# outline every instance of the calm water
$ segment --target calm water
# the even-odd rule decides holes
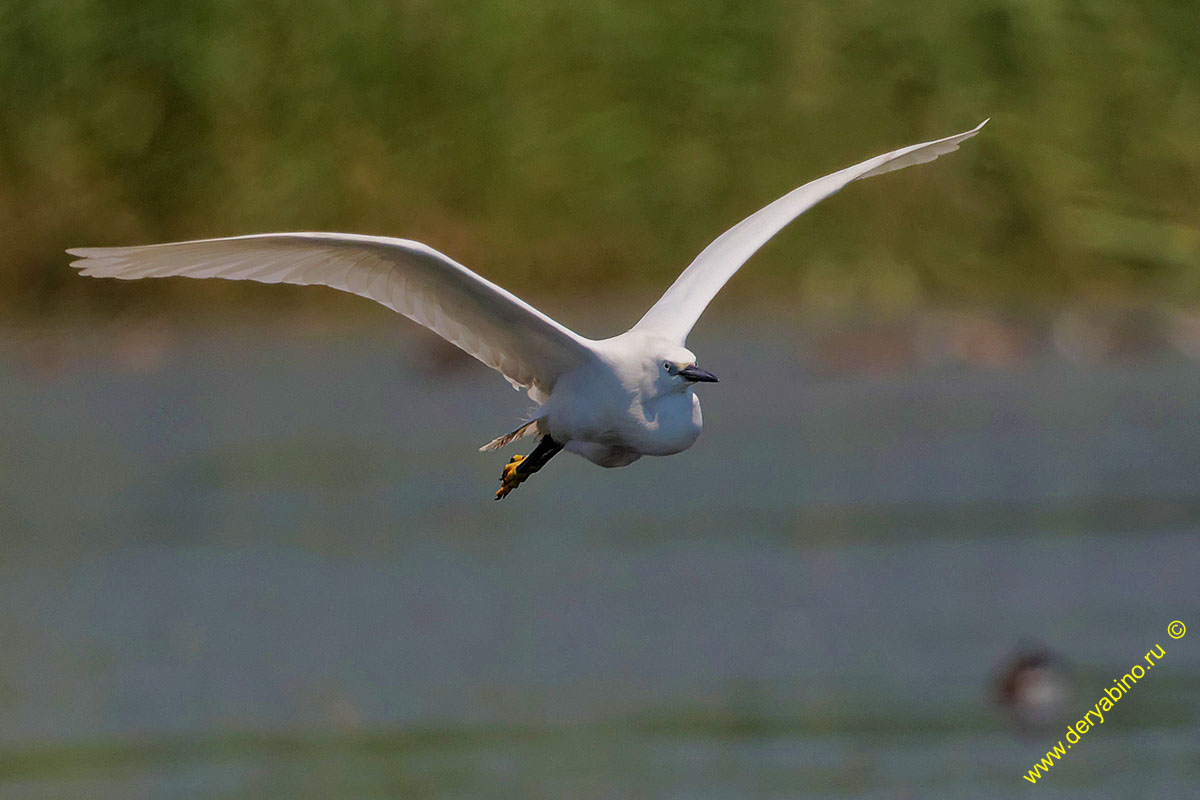
[[[1040,348],[1002,368],[896,366],[868,377],[813,367],[808,335],[785,327],[737,330],[703,325],[692,345],[723,383],[703,389],[706,431],[689,453],[606,471],[564,454],[502,504],[490,501],[505,454],[477,454],[476,447],[512,427],[527,403],[496,376],[423,345],[409,326],[330,331],[292,327],[7,334],[0,347],[0,794],[5,798],[277,797],[586,798],[804,798],[1165,797],[1196,796],[1200,769],[1200,366],[1168,351],[1085,367]],[[1168,655],[1034,790],[1020,777],[1063,731],[1018,737],[986,698],[991,670],[1025,636],[1044,641],[1072,664],[1078,712],[1156,643]],[[1176,618],[1193,626],[1188,638],[1169,640],[1165,626]]]

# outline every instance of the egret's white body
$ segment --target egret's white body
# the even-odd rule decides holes
[[[634,329],[618,336],[593,343],[595,359],[560,377],[553,392],[540,410],[546,432],[570,450],[605,468],[626,466],[644,455],[668,456],[688,449],[700,434],[702,421],[699,398],[695,395],[692,381],[669,374],[662,366],[667,363],[686,365],[695,363],[695,357],[688,349],[654,334]]]
[[[267,283],[321,284],[370,298],[425,326],[504,375],[516,388],[524,389],[539,406],[520,428],[484,446],[491,450],[527,435],[538,435],[555,445],[528,472],[535,471],[561,447],[604,467],[626,466],[644,455],[668,456],[690,448],[702,429],[702,415],[694,384],[716,379],[696,366],[696,357],[683,345],[695,322],[724,284],[758,249],[798,215],[853,181],[935,159],[977,133],[985,124],[951,137],[895,150],[803,185],[747,218],[711,242],[632,329],[604,341],[584,338],[429,246],[403,239],[335,233],[264,234],[134,247],[81,248],[69,250],[83,275],[129,279],[176,276],[252,280]],[[528,475],[515,476],[519,456],[505,471],[501,497]]]

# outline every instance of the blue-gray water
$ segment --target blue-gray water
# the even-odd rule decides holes
[[[691,344],[723,383],[702,388],[706,431],[690,452],[606,471],[564,454],[501,504],[490,501],[506,453],[478,454],[476,447],[512,427],[528,402],[483,368],[448,358],[403,324],[338,330],[283,326],[7,333],[0,347],[0,790],[4,798],[276,797],[587,798],[798,798],[1169,797],[1195,796],[1200,773],[1200,367],[1167,349],[1085,366],[1041,347],[1000,367],[902,365],[868,376],[812,367],[813,342],[787,326],[703,326]],[[1018,736],[987,698],[993,668],[1025,636],[1044,642],[1071,664],[1078,714],[1156,643],[1167,657],[1033,789],[1021,777],[1063,731]],[[1165,631],[1176,618],[1194,631],[1176,642]]]

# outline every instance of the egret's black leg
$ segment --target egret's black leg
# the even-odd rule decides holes
[[[504,468],[500,477],[501,487],[497,492],[496,499],[502,499],[531,475],[539,470],[555,455],[563,449],[563,445],[558,443],[550,435],[545,435],[540,438],[536,447],[528,456],[515,455]]]

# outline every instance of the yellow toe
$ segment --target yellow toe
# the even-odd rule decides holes
[[[503,467],[500,478],[501,486],[496,495],[496,499],[501,499],[505,497],[523,481],[525,476],[521,475],[517,470],[518,466],[527,458],[523,455],[516,455],[511,458],[508,464]]]

